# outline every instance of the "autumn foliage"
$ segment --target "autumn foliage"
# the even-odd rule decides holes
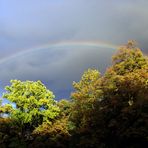
[[[144,148],[148,147],[148,57],[144,55],[140,49],[136,47],[135,43],[133,41],[129,41],[127,45],[121,46],[112,58],[112,65],[107,69],[105,73],[101,75],[99,71],[95,69],[89,69],[85,71],[79,82],[73,82],[74,91],[71,94],[70,99],[67,100],[63,99],[57,102],[54,99],[53,93],[49,90],[39,81],[35,82],[27,81],[22,82],[18,80],[11,80],[11,86],[7,86],[3,98],[7,98],[10,102],[10,104],[0,105],[0,111],[1,115],[0,120],[0,147],[4,148],[7,147],[32,147],[37,148],[39,147],[64,148],[137,148],[141,147]],[[11,104],[15,104],[15,107]]]

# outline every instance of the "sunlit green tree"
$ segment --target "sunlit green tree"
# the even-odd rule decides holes
[[[47,145],[47,147],[59,147],[59,146],[64,148],[65,147],[69,147],[69,142],[71,135],[69,130],[70,128],[69,118],[71,106],[71,101],[65,99],[61,99],[58,103],[57,101],[57,106],[58,106],[60,110],[59,114],[54,121],[50,124],[44,123],[35,129],[32,134],[35,140],[34,141],[31,145],[31,147],[34,147],[36,145],[43,144],[44,146]],[[41,140],[39,141],[38,142],[38,137]],[[45,136],[47,140],[45,142]]]
[[[84,72],[80,81],[78,82],[73,82],[73,86],[75,90],[71,95],[72,100],[72,109],[70,119],[74,122],[76,127],[81,129],[85,131],[87,127],[87,125],[91,123],[91,118],[93,113],[92,113],[95,109],[96,105],[95,107],[96,102],[98,102],[101,98],[102,92],[99,86],[101,76],[99,71],[95,69],[88,69],[88,70]]]
[[[59,114],[59,108],[57,105],[55,100],[53,99],[54,97],[53,93],[44,86],[41,82],[41,81],[34,82],[32,81],[25,81],[23,82],[19,80],[11,80],[11,86],[7,86],[5,87],[6,91],[6,93],[4,93],[3,98],[5,98],[9,100],[12,103],[15,103],[16,107],[12,107],[12,106],[13,105],[9,104],[9,108],[11,108],[11,110],[7,110],[7,113],[9,113],[9,117],[13,120],[16,125],[25,130],[25,128],[32,129],[33,129],[41,124],[45,122],[49,124],[50,124],[55,117]],[[4,107],[4,108],[8,108],[8,104],[7,103]]]

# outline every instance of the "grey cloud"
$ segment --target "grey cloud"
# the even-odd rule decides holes
[[[41,80],[47,84],[49,88],[50,88],[56,92],[62,92],[62,90],[67,90],[72,89],[72,83],[73,81],[77,81],[80,79],[80,75],[84,72],[83,71],[89,68],[97,68],[101,71],[104,71],[106,66],[110,63],[110,59],[112,54],[114,50],[102,48],[87,48],[89,47],[74,48],[68,49],[68,47],[64,49],[56,48],[52,49],[40,50],[37,52],[31,52],[29,55],[28,53],[18,57],[17,56],[0,65],[0,68],[3,69],[0,74],[0,77],[2,81],[2,84],[6,84],[11,80],[9,79],[34,80]],[[49,84],[46,83],[49,82]]]
[[[6,0],[4,2],[0,1],[0,59],[4,58],[8,56],[14,55],[25,50],[43,45],[50,42],[54,44],[58,43],[61,41],[80,41],[95,40],[111,42],[111,43],[119,45],[125,44],[130,39],[135,39],[139,44],[140,48],[142,48],[144,52],[148,53],[147,43],[148,39],[148,33],[147,29],[148,23],[148,8],[147,10],[148,1],[142,0],[141,1],[137,0],[132,1],[126,0],[123,1],[115,0],[106,1],[102,0],[92,0],[94,1],[86,0],[55,0],[57,1],[49,0],[45,0],[41,2],[40,0],[28,0],[24,1],[14,0],[10,1]],[[8,61],[6,63],[0,64],[1,72],[0,71],[1,87],[8,83],[8,81],[15,78],[24,80],[28,79],[33,80],[41,79],[45,83],[51,88],[61,94],[71,89],[71,84],[73,80],[78,80],[83,71],[90,67],[98,68],[100,71],[104,71],[106,66],[109,64],[109,60],[114,51],[101,48],[97,49],[85,47],[85,49],[78,49],[71,47],[67,48],[63,46],[61,50],[57,48],[46,50],[47,49],[34,52],[30,52]]]
[[[8,10],[7,19],[3,18],[2,20],[4,25],[2,27],[5,25],[4,29],[14,38],[12,43],[12,39],[8,39],[7,45],[9,49],[18,50],[24,49],[37,44],[43,44],[50,41],[53,42],[58,42],[62,40],[77,40],[81,39],[85,40],[92,40],[96,39],[113,42],[113,43],[120,44],[126,43],[128,39],[136,39],[139,43],[141,47],[146,47],[145,43],[148,37],[147,26],[148,22],[146,18],[147,18],[148,14],[147,6],[148,2],[144,1],[129,1],[125,0],[124,2],[113,0],[107,2],[100,0],[96,0],[90,1],[86,0],[78,1],[73,0],[69,1],[65,0],[63,1],[55,1],[57,2],[49,1],[45,1],[41,3],[39,1],[34,4],[33,1],[26,1],[22,2],[18,1],[10,2],[13,7],[7,6],[10,7],[10,13]],[[18,2],[17,6],[15,2]],[[6,11],[3,12],[6,13]]]

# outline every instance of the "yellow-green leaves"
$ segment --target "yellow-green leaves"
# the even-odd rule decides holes
[[[113,56],[113,60],[114,64],[107,70],[104,76],[102,84],[103,88],[104,94],[107,98],[111,98],[116,99],[114,98],[119,98],[123,101],[125,101],[125,104],[129,104],[128,102],[133,102],[129,105],[132,105],[140,98],[144,99],[148,91],[147,83],[148,77],[148,61],[147,57],[143,55],[142,51],[138,48],[137,49],[133,43],[134,42],[129,42],[127,45],[120,48],[115,56]]]
[[[94,110],[94,104],[99,100],[101,95],[102,95],[102,91],[100,88],[101,77],[99,71],[94,69],[88,69],[88,70],[84,72],[80,81],[78,82],[74,82],[73,85],[75,92],[72,93],[71,96],[73,100],[72,108],[72,112],[70,117],[72,121],[73,121],[77,124],[83,128],[87,123],[90,119],[92,115],[92,110]]]
[[[32,81],[26,81],[22,82],[19,80],[11,80],[11,86],[8,86],[4,89],[6,89],[6,93],[4,93],[3,98],[4,98],[8,99],[11,103],[15,103],[17,107],[12,109],[14,110],[10,112],[10,109],[8,109],[8,104],[7,104],[3,107],[6,108],[7,112],[9,112],[12,119],[19,121],[23,124],[28,123],[31,125],[35,124],[36,125],[41,124],[43,121],[48,122],[52,119],[54,119],[59,113],[59,109],[54,100],[53,101],[54,96],[52,92],[45,87],[41,82],[41,81],[34,82]]]
[[[73,86],[76,91],[73,93],[72,94],[72,98],[76,99],[80,98],[84,98],[82,99],[86,98],[89,99],[87,98],[92,98],[92,99],[96,97],[98,95],[96,91],[97,90],[99,89],[97,87],[100,80],[100,74],[98,70],[92,69],[88,69],[82,76],[81,80],[78,82],[73,82]]]
[[[148,66],[148,61],[146,57],[144,56],[142,52],[139,48],[135,47],[134,42],[130,42],[125,46],[123,46],[119,48],[117,53],[114,55],[112,59],[113,59],[113,65],[114,63],[113,67],[112,67],[117,74],[122,75],[126,73],[132,72],[137,69],[142,69]]]

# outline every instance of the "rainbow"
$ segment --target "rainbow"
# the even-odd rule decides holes
[[[110,43],[98,41],[62,41],[64,42],[54,43],[49,43],[36,47],[29,49],[24,50],[15,54],[2,59],[0,59],[0,64],[2,64],[12,59],[23,55],[31,52],[39,51],[39,50],[52,48],[59,47],[100,47],[105,48],[114,49],[118,48],[118,46]]]

